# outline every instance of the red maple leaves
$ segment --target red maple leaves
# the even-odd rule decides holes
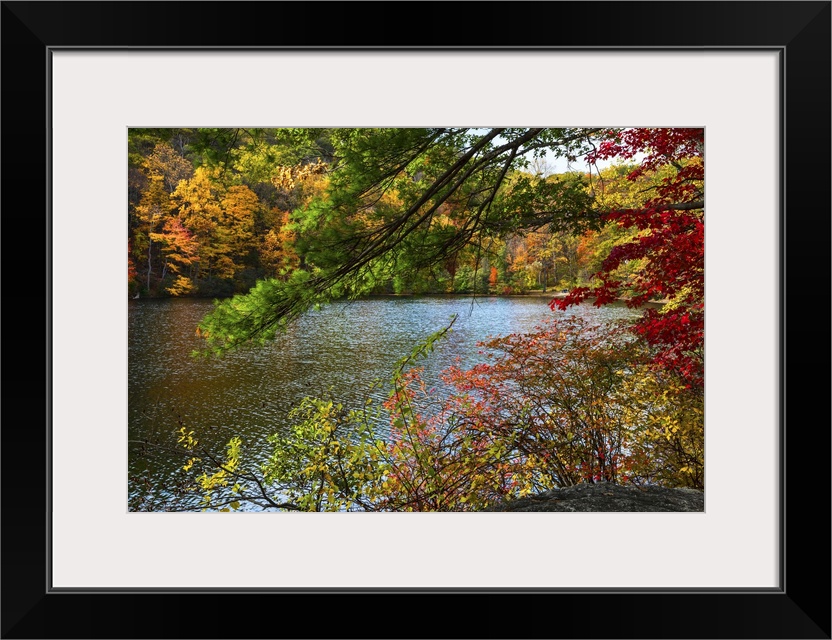
[[[691,384],[702,385],[704,376],[704,130],[689,128],[663,129],[634,129],[606,132],[607,138],[586,158],[591,164],[602,159],[632,159],[639,153],[644,157],[637,168],[627,178],[634,181],[645,175],[655,175],[655,184],[639,208],[609,210],[603,213],[603,218],[639,232],[634,238],[613,248],[596,277],[599,284],[593,287],[574,288],[565,298],[551,300],[551,309],[562,309],[590,298],[599,306],[623,299],[634,309],[652,300],[668,301],[663,309],[647,308],[634,328],[654,349],[656,364],[675,371]],[[616,271],[623,263],[642,259],[642,268],[633,276],[622,278]]]

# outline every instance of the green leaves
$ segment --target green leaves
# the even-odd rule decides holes
[[[394,369],[393,380],[394,385],[401,376],[406,367],[413,364],[421,358],[426,358],[434,349],[437,342],[445,337],[450,332],[453,325],[458,317],[458,313],[451,316],[450,323],[445,327],[429,335],[425,338],[412,349],[411,353],[405,356],[398,361]]]
[[[329,400],[307,397],[288,415],[294,423],[287,434],[275,434],[268,439],[274,451],[262,468],[264,478],[281,497],[308,511],[338,511],[360,509],[371,509],[379,494],[379,487],[386,468],[381,456],[375,431],[378,415],[364,411],[345,411],[342,405]]]
[[[586,230],[598,222],[589,212],[592,198],[578,174],[561,180],[532,179],[518,171],[526,166],[528,158],[548,149],[557,153],[577,153],[590,129],[390,129],[286,130],[266,133],[275,143],[246,148],[237,154],[241,166],[257,157],[277,157],[274,146],[284,143],[309,145],[325,158],[325,174],[313,196],[294,209],[286,231],[292,234],[298,267],[285,286],[257,284],[248,301],[239,299],[231,306],[219,307],[203,326],[212,348],[221,351],[249,341],[259,341],[274,336],[278,328],[313,306],[341,297],[353,298],[379,290],[414,291],[425,281],[444,290],[455,290],[458,260],[465,259],[471,275],[460,269],[461,287],[477,292],[488,287],[489,266],[483,263],[495,240],[519,231],[550,225],[555,229]],[[296,286],[303,273],[303,286]]]
[[[216,302],[214,311],[203,319],[199,326],[200,335],[205,338],[209,352],[220,354],[248,343],[261,343],[274,337],[278,330],[298,314],[310,307],[317,299],[313,291],[305,286],[312,276],[305,271],[296,271],[287,282],[275,280],[260,281],[247,295],[238,294],[232,298]],[[275,310],[286,309],[283,314],[276,314]],[[292,304],[294,309],[287,308],[287,304]]]

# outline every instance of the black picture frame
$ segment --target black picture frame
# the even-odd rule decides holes
[[[830,413],[829,409],[830,137],[830,2],[749,2],[450,2],[437,3],[283,2],[2,2],[2,197],[3,335],[7,349],[3,360],[2,501],[2,638],[501,637],[640,638],[830,638]],[[50,588],[48,555],[49,525],[50,329],[50,266],[49,137],[49,52],[64,47],[95,49],[138,47],[181,48],[335,47],[383,50],[390,48],[581,48],[743,50],[779,50],[784,87],[781,99],[783,118],[780,315],[782,493],[780,587],[772,590],[660,590],[547,592],[540,590],[439,591],[435,590],[270,592],[218,590],[199,592],[56,592]],[[754,492],[753,466],[744,480]],[[377,31],[379,12],[388,26]],[[738,153],[737,162],[754,161]]]

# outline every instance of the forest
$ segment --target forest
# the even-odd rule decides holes
[[[317,130],[310,132],[271,130],[131,129],[129,136],[129,295],[145,297],[184,296],[225,297],[250,290],[260,279],[289,279],[294,271],[315,269],[306,258],[307,247],[297,236],[316,224],[316,209],[307,207],[325,195],[336,163],[344,161],[336,155],[342,131]],[[447,251],[444,260],[411,270],[405,265],[372,283],[368,293],[477,293],[518,294],[530,291],[562,290],[591,284],[612,246],[632,237],[636,231],[614,224],[594,225],[585,220],[585,229],[552,229],[550,221],[538,214],[538,219],[525,220],[503,233],[489,227],[472,236],[466,244]],[[670,172],[627,180],[637,165],[625,162],[591,174],[579,171],[554,175],[546,174],[546,158],[539,157],[510,171],[503,179],[504,189],[512,188],[518,213],[525,204],[518,197],[548,190],[573,198],[572,206],[587,205],[592,198],[594,208],[633,207],[652,182]],[[431,231],[436,243],[448,227],[461,228],[468,219],[471,195],[461,193],[436,209]],[[375,215],[398,204],[396,188],[389,189],[373,205]],[[424,170],[411,169],[414,184],[423,179]],[[635,273],[637,265],[626,265],[627,276]]]
[[[497,501],[588,481],[704,489],[704,133],[703,129],[595,128],[207,129],[130,129],[128,135],[128,298],[205,297],[216,300],[214,309],[196,328],[208,357],[280,339],[284,329],[309,310],[337,300],[379,296],[460,294],[509,296],[547,295],[552,316],[538,333],[506,335],[482,344],[487,359],[472,369],[452,368],[442,373],[445,392],[437,396],[426,389],[419,364],[454,327],[433,332],[401,359],[385,384],[386,402],[345,408],[337,398],[309,397],[293,409],[271,439],[267,463],[249,461],[242,439],[234,435],[220,451],[201,442],[198,430],[175,429],[172,443],[141,443],[183,458],[180,495],[200,497],[181,509],[239,510],[243,505],[282,510],[393,511],[479,510]],[[577,319],[555,320],[555,312],[588,302],[597,306],[621,302],[640,312],[637,321],[611,326],[590,325]],[[154,509],[148,500],[130,508]]]

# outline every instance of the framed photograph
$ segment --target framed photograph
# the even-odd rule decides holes
[[[830,190],[830,2],[346,3],[81,3],[3,2],[2,24],[4,111],[6,410],[3,449],[2,635],[9,638],[356,636],[390,635],[615,638],[830,638],[828,301]],[[128,508],[128,295],[123,258],[127,237],[128,133],[140,129],[441,127],[649,127],[703,130],[709,219],[705,229],[705,509],[691,513],[163,513]],[[436,605],[461,609],[469,613],[459,628],[439,628]],[[323,602],[331,611],[306,629],[290,623]],[[173,608],[180,612],[171,629],[153,612]],[[397,26],[373,29],[380,11]],[[171,276],[163,286],[188,286]],[[515,611],[491,611],[492,602]]]

